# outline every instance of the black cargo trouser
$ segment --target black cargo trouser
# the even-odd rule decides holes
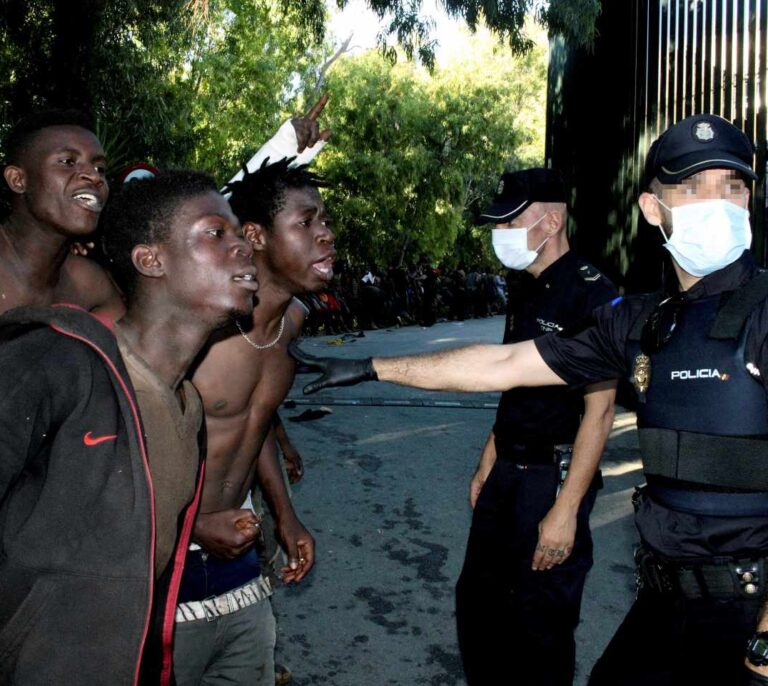
[[[524,470],[510,460],[498,459],[483,488],[474,511],[464,565],[456,590],[457,630],[464,669],[470,686],[487,686],[491,684],[514,684],[518,686],[570,686],[573,681],[575,662],[574,630],[578,624],[582,594],[586,576],[592,565],[592,543],[588,520],[597,490],[591,488],[581,504],[573,553],[564,563],[547,571],[532,571],[531,565],[538,536],[538,525],[554,503],[559,471],[553,466],[530,466]]]
[[[690,599],[675,593],[660,593],[645,589],[640,593],[603,654],[592,670],[589,686],[737,686],[746,683],[745,657],[747,641],[753,633],[762,602],[760,598],[735,597],[731,599],[700,598]]]

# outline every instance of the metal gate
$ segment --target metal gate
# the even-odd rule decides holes
[[[645,155],[651,142],[668,126],[692,114],[707,112],[721,115],[743,129],[756,144],[756,170],[760,178],[753,189],[752,210],[755,255],[766,264],[766,158],[768,83],[768,0],[603,0],[594,50],[568,50],[555,38],[551,43],[546,156],[549,164],[562,169],[572,184],[573,237],[584,255],[597,263],[629,291],[656,287],[663,259],[658,232],[650,232],[636,209]]]

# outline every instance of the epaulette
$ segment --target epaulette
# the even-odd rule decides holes
[[[585,282],[595,282],[599,280],[603,277],[602,273],[597,270],[596,268],[589,264],[585,264],[579,267],[579,274]]]

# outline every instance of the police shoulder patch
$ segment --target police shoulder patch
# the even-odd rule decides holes
[[[595,268],[591,265],[586,264],[579,267],[579,273],[583,280],[589,282],[595,282],[599,280],[603,275]]]

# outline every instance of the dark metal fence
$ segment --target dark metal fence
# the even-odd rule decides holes
[[[563,170],[571,183],[574,238],[581,252],[605,269],[611,277],[630,291],[656,287],[664,260],[658,233],[649,230],[636,209],[646,151],[656,136],[668,126],[691,114],[709,112],[721,115],[745,130],[756,145],[756,169],[760,177],[752,192],[752,212],[755,256],[766,264],[766,159],[768,84],[768,0],[605,0],[598,26],[599,36],[592,51],[568,49],[553,39],[551,49],[546,155],[548,163]]]

